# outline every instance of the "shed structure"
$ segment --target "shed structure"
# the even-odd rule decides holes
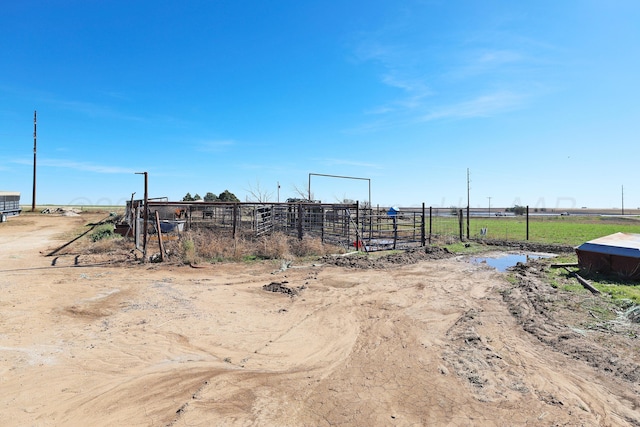
[[[623,277],[635,280],[640,280],[640,234],[626,233],[619,232],[595,239],[582,244],[576,248],[579,266],[588,272],[614,273]]]
[[[3,219],[8,216],[12,216],[19,215],[22,210],[20,206],[20,192],[0,191],[0,218]]]

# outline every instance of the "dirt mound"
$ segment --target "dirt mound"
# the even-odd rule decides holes
[[[423,248],[414,248],[403,251],[377,257],[365,254],[356,254],[336,257],[330,256],[326,256],[321,259],[321,263],[349,268],[368,269],[384,269],[396,266],[415,264],[421,261],[443,259],[451,257],[455,255],[446,248],[427,246]]]
[[[637,346],[637,338],[640,334],[640,325],[632,322],[624,316],[624,312],[606,296],[595,296],[587,292],[583,293],[562,292],[548,284],[543,278],[546,267],[543,263],[531,262],[527,264],[520,264],[512,270],[518,280],[513,285],[502,292],[503,298],[513,315],[525,330],[553,349],[575,359],[584,361],[594,367],[634,384],[636,391],[640,391],[640,365],[625,356]],[[604,320],[595,312],[615,312],[617,317],[612,320]]]
[[[297,289],[285,285],[289,282],[285,281],[282,282],[272,282],[268,284],[263,286],[263,290],[270,292],[281,293],[286,294],[293,297],[299,294],[299,292],[302,288]]]

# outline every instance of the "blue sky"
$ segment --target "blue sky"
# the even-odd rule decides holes
[[[259,196],[283,200],[306,191],[310,173],[367,178],[351,180],[311,176],[312,197],[327,202],[367,199],[370,181],[373,206],[467,206],[467,168],[470,172],[470,206],[508,207],[517,204],[548,208],[621,207],[623,186],[625,207],[640,207],[638,130],[640,126],[640,2],[634,1],[336,1],[330,0],[234,1],[36,1],[4,2],[0,22],[0,190],[21,191],[23,204],[31,204],[33,161],[33,112],[37,109],[37,204],[122,204],[134,193],[143,195],[143,178],[134,172],[148,171],[150,196],[179,200],[186,194],[231,191],[243,201]]]

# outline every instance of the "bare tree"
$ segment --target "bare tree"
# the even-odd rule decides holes
[[[309,200],[314,200],[313,193],[309,193],[309,189],[302,189],[296,185],[294,183],[293,187],[293,191],[300,199]]]
[[[249,188],[245,190],[248,193],[247,198],[247,202],[264,203],[269,202],[273,196],[273,192],[264,189],[260,187],[260,183],[258,181],[254,187],[249,183]]]

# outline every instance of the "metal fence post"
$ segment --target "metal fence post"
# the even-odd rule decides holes
[[[432,227],[433,217],[432,212],[432,208],[430,205],[429,212],[429,242],[430,246],[432,242]]]
[[[425,247],[426,243],[426,232],[425,228],[426,224],[425,213],[425,204],[423,201],[422,205],[421,222],[421,246]]]
[[[237,223],[238,209],[238,205],[234,203],[232,213],[233,211],[232,226],[232,236],[234,240],[236,237]]]
[[[527,204],[526,209],[526,239],[528,242],[529,238],[529,207]]]
[[[356,250],[359,251],[360,249],[361,244],[359,231],[360,221],[359,201],[357,201],[356,204],[356,218],[355,223],[356,243]]]
[[[298,206],[298,225],[297,223],[298,229],[298,239],[301,240],[303,239],[303,208],[301,203],[299,203]]]

